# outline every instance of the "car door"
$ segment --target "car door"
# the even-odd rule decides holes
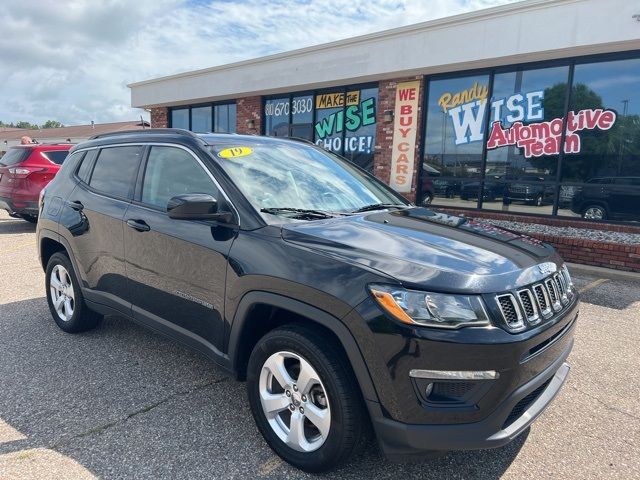
[[[136,177],[145,147],[137,145],[104,147],[99,150],[91,150],[86,154],[75,175],[78,183],[64,202],[60,218],[60,233],[69,241],[84,288],[90,289],[86,296],[99,303],[108,304],[126,313],[130,313],[128,304],[125,300],[127,284],[124,259],[124,251],[123,218],[134,192]]]
[[[613,218],[633,218],[638,216],[638,203],[640,200],[640,178],[634,177],[615,177],[611,187],[610,200],[610,213]]]
[[[221,351],[224,327],[223,316],[227,257],[237,228],[212,221],[170,219],[165,208],[169,200],[176,195],[191,193],[207,193],[224,203],[220,190],[212,175],[193,152],[182,146],[153,145],[149,149],[135,200],[128,208],[125,217],[125,230],[124,237],[128,283],[134,318],[188,341],[193,340],[196,345],[203,342],[217,351]]]

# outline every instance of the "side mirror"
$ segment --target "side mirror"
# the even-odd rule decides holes
[[[167,208],[168,216],[173,219],[211,220],[216,220],[225,223],[230,223],[233,219],[233,215],[229,212],[218,213],[218,202],[213,196],[206,194],[192,193],[194,194],[185,194],[172,197],[167,204]]]

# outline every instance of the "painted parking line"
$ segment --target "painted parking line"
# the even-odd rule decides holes
[[[587,291],[595,288],[604,283],[608,282],[610,280],[601,278],[590,283],[580,289],[579,290],[580,293],[583,293]]]

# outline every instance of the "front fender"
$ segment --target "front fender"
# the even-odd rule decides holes
[[[239,303],[231,325],[227,351],[232,370],[236,371],[238,367],[241,341],[246,319],[251,308],[256,305],[267,305],[286,310],[306,318],[330,330],[337,338],[346,353],[359,384],[364,398],[370,401],[378,402],[378,398],[369,372],[359,347],[352,333],[342,321],[331,314],[305,303],[282,295],[261,291],[253,291],[244,295]]]

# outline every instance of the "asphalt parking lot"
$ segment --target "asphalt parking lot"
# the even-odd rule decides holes
[[[282,463],[265,444],[255,427],[246,401],[245,386],[227,377],[206,359],[182,346],[117,317],[107,317],[97,330],[73,336],[61,332],[51,319],[44,296],[44,276],[36,257],[34,225],[0,214],[0,479],[171,478],[312,478]],[[385,461],[373,442],[351,464],[329,475],[332,479],[433,478],[640,478],[640,283],[574,273],[574,281],[584,293],[574,350],[569,359],[572,369],[567,385],[542,417],[525,434],[504,448],[473,452],[455,452],[419,465],[391,464]]]

